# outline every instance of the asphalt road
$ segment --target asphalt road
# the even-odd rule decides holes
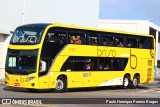
[[[58,98],[67,98],[62,100],[62,103],[68,100],[68,98],[72,98],[70,100],[70,102],[75,101],[76,98],[81,98],[77,100],[80,100],[82,103],[84,99],[85,99],[85,101],[83,102],[89,101],[91,100],[89,99],[95,98],[101,99],[102,98],[106,99],[111,98],[120,98],[125,100],[131,98],[146,98],[144,99],[151,98],[159,98],[160,101],[160,76],[159,76],[155,78],[155,82],[150,84],[140,85],[139,88],[135,89],[123,89],[119,87],[108,87],[94,88],[76,89],[70,89],[69,92],[63,93],[56,93],[52,90],[44,90],[34,93],[32,93],[25,89],[13,88],[4,86],[2,83],[0,86],[0,98],[42,98],[46,99],[47,98],[53,98],[54,100]],[[104,107],[108,106],[113,107],[126,107],[124,106],[131,107],[135,107],[139,106],[144,107],[148,107],[152,106],[155,107],[159,107],[160,105],[158,104],[151,105],[149,104],[104,104],[106,103],[98,105],[94,103],[99,100],[93,100],[93,103],[95,104],[66,104],[53,104],[55,105],[50,104],[46,105],[47,104],[41,105],[32,105],[38,107],[44,106],[47,107],[53,106],[56,107],[79,107],[97,107],[99,106]],[[22,105],[0,105],[0,107],[22,107]],[[23,107],[30,107],[31,105],[23,105]],[[84,98],[88,98],[88,99],[86,99]]]

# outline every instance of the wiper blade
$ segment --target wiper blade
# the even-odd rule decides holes
[[[29,74],[29,71],[22,71],[21,73]]]
[[[27,71],[21,70],[17,70],[16,73],[26,75],[24,74],[29,74],[29,72]]]
[[[15,74],[14,70],[10,69],[6,69],[5,71],[12,74]]]

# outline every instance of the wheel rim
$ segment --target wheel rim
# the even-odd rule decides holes
[[[63,90],[64,86],[64,84],[62,80],[60,79],[59,78],[56,82],[56,89],[59,90]]]
[[[128,78],[125,78],[124,81],[124,86],[127,87],[129,83],[129,82]]]
[[[135,88],[138,84],[138,82],[137,78],[134,78],[133,83],[133,84]]]

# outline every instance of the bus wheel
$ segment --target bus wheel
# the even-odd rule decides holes
[[[65,78],[61,76],[57,78],[55,91],[58,92],[63,92],[67,91],[67,82]]]
[[[123,83],[123,88],[126,89],[127,89],[130,83],[129,77],[128,76],[124,76]]]
[[[138,76],[134,76],[133,80],[131,84],[131,88],[137,88],[139,84],[139,77]]]

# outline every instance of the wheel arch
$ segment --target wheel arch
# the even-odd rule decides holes
[[[57,79],[61,77],[64,77],[62,78],[66,79],[66,84],[68,87],[68,80],[67,75],[63,74],[62,74],[58,76]]]
[[[138,77],[138,81],[140,84],[140,74],[139,73],[135,73],[133,77],[133,78],[137,76]]]
[[[64,74],[62,74],[58,76],[57,79],[61,77],[65,78],[67,81],[67,76]]]
[[[125,76],[129,77],[130,80],[131,78],[131,74],[127,73],[123,76],[125,77]]]

